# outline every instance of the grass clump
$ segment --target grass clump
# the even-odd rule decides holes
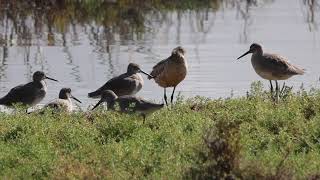
[[[194,156],[193,149],[201,143],[201,135],[208,119],[194,112],[185,104],[178,104],[174,109],[164,109],[149,116],[144,124],[140,116],[121,114],[114,112],[108,112],[101,109],[94,112],[79,112],[71,115],[65,114],[53,114],[49,111],[42,115],[34,113],[28,115],[22,110],[12,114],[0,114],[0,149],[0,177],[12,179],[21,178],[126,178],[150,178],[171,177],[178,178],[186,166],[192,163],[190,157]]]
[[[277,103],[271,99],[269,94],[263,90],[261,83],[255,83],[246,97],[212,100],[201,97],[178,101],[173,107],[163,109],[147,117],[145,124],[140,116],[123,114],[101,110],[91,112],[78,112],[71,115],[65,114],[53,114],[48,111],[42,115],[36,114],[26,115],[23,110],[10,114],[0,114],[0,176],[5,179],[26,178],[53,178],[142,179],[290,179],[318,179],[320,174],[320,93],[316,90],[306,91],[302,89],[298,93],[289,92]]]

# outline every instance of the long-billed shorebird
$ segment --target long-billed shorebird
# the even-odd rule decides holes
[[[81,101],[73,96],[71,93],[71,89],[69,88],[62,88],[59,93],[59,98],[54,100],[50,102],[44,106],[44,109],[49,108],[50,108],[56,111],[60,111],[67,112],[69,113],[73,111],[73,105],[71,99],[71,98],[81,103]]]
[[[173,50],[171,56],[161,61],[154,66],[152,71],[150,74],[152,75],[148,78],[150,79],[154,78],[156,83],[160,86],[164,88],[164,97],[166,104],[167,105],[168,105],[166,93],[166,88],[171,87],[173,87],[173,91],[171,95],[171,103],[172,105],[175,90],[177,85],[183,80],[185,79],[188,69],[187,62],[184,57],[185,51],[181,46],[179,46],[174,49]]]
[[[269,80],[271,93],[273,93],[272,79],[276,82],[276,93],[277,99],[279,94],[278,94],[280,89],[277,81],[280,80],[285,80],[295,75],[300,75],[304,74],[304,69],[299,68],[294,65],[290,64],[287,59],[277,54],[274,54],[264,53],[262,49],[262,46],[256,43],[253,43],[250,47],[249,51],[248,51],[236,59],[239,59],[250,53],[252,53],[251,62],[254,69],[257,74],[261,77],[265,79]]]
[[[137,93],[142,87],[144,83],[142,76],[138,73],[143,73],[150,77],[151,77],[149,74],[141,70],[138,64],[132,63],[130,63],[127,68],[127,72],[111,79],[108,81],[101,87],[95,91],[87,94],[91,98],[97,98],[101,97],[101,93],[105,90],[111,90],[116,94],[119,96],[128,95],[133,95]]]
[[[92,109],[93,110],[97,107],[102,103],[107,101],[107,106],[108,110],[115,110],[115,104],[118,103],[120,108],[121,113],[122,112],[129,113],[140,113],[143,117],[145,121],[145,119],[147,114],[149,114],[157,110],[161,109],[164,105],[165,104],[157,104],[143,99],[139,97],[127,95],[118,97],[114,92],[110,90],[107,90],[102,92],[101,99]]]
[[[26,84],[17,86],[13,88],[9,91],[7,95],[6,95],[0,99],[0,105],[11,106],[16,103],[21,103],[25,105],[33,106],[40,102],[45,96],[47,91],[47,86],[44,80],[47,79],[55,81],[58,81],[56,80],[46,76],[44,72],[40,71],[38,71],[33,74],[33,81]]]

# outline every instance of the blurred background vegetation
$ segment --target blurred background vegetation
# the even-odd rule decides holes
[[[82,26],[87,25],[91,26],[90,31],[95,32],[100,31],[104,31],[106,36],[110,36],[115,32],[125,36],[129,34],[138,35],[144,32],[149,27],[151,19],[158,22],[163,22],[166,18],[168,11],[174,11],[179,14],[191,10],[196,13],[201,13],[199,20],[206,18],[206,14],[210,11],[216,11],[224,5],[226,7],[234,7],[239,6],[239,3],[244,3],[248,6],[256,4],[256,0],[230,0],[226,1],[220,0],[183,0],[185,1],[173,0],[169,1],[163,0],[152,0],[148,1],[140,0],[85,0],[81,1],[63,0],[50,0],[46,1],[38,0],[2,0],[0,3],[0,25],[1,29],[0,44],[5,44],[10,45],[12,38],[17,35],[17,44],[22,45],[32,44],[32,40],[35,33],[38,38],[46,39],[48,45],[55,45],[56,33],[62,34],[63,37],[65,33],[72,31],[76,33],[76,29]],[[61,41],[65,41],[64,36]]]

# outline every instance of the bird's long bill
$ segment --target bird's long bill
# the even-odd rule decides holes
[[[80,100],[73,96],[70,97],[80,103],[82,103]]]
[[[58,80],[51,78],[46,76],[46,80],[47,79],[58,82]]]
[[[145,72],[140,69],[140,72],[146,75],[151,78],[153,78],[153,76]]]
[[[99,106],[103,101],[101,100],[91,109],[93,110]]]
[[[251,50],[248,51],[239,57],[238,56],[237,60],[245,56],[250,53],[251,53]]]

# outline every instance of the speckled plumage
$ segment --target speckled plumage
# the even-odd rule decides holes
[[[186,61],[184,56],[185,52],[185,50],[181,47],[179,46],[174,49],[173,50],[171,56],[161,61],[154,66],[152,72],[150,73],[151,75],[159,86],[164,88],[164,98],[167,104],[166,92],[165,88],[172,87],[174,87],[173,94],[172,92],[171,98],[171,102],[172,104],[174,92],[177,85],[185,79],[188,69],[187,61]]]

